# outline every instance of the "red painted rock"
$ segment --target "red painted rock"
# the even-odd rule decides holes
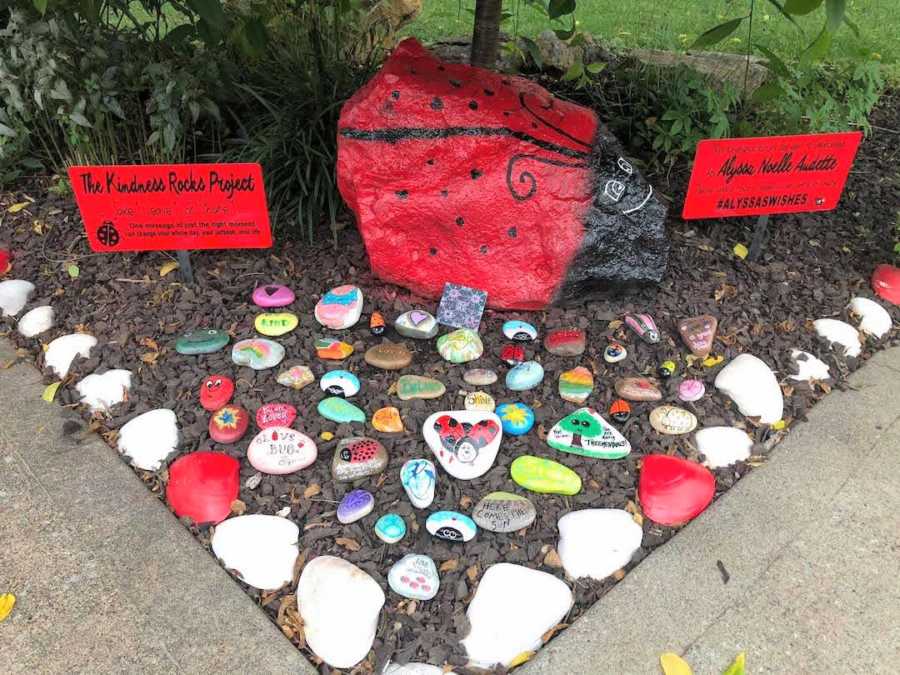
[[[196,524],[209,523],[217,524],[230,515],[231,503],[237,498],[239,490],[239,462],[226,454],[204,451],[198,451],[178,458],[169,467],[169,480],[166,490],[166,498],[170,506],[178,517],[189,516]]]
[[[523,362],[525,359],[525,353],[524,349],[521,345],[513,344],[505,344],[501,350],[500,357],[501,360],[510,365],[516,365]]]
[[[338,180],[341,193],[354,212],[375,274],[425,297],[440,298],[450,269],[454,283],[485,290],[489,305],[500,308],[540,309],[551,303],[579,297],[590,288],[661,280],[668,250],[664,229],[665,210],[648,184],[625,158],[617,141],[601,128],[594,111],[559,99],[527,79],[437,60],[412,38],[400,43],[379,73],[344,105],[339,121]]]
[[[213,441],[224,444],[235,443],[243,437],[249,425],[249,417],[247,411],[240,406],[226,405],[212,414],[209,425],[209,436]]]
[[[710,504],[715,492],[715,479],[710,471],[698,463],[672,456],[655,454],[644,457],[639,479],[638,495],[643,513],[653,521],[663,525],[671,526],[684,524],[696,517]]]
[[[871,281],[872,288],[879,297],[896,305],[900,305],[900,268],[886,264],[876,266]]]
[[[297,416],[297,410],[293,405],[284,403],[269,403],[261,406],[256,413],[256,424],[261,429],[265,429],[271,427],[290,427]]]
[[[206,377],[201,383],[199,396],[201,405],[204,409],[211,412],[218,410],[227,404],[231,399],[235,390],[234,382],[228,377],[220,374],[215,374]]]
[[[564,329],[557,329],[549,331],[544,340],[544,346],[547,351],[555,355],[568,356],[576,356],[584,353],[586,342],[586,336],[583,330],[575,328],[568,328]]]
[[[0,247],[0,276],[6,274],[11,268],[11,255],[8,249]]]

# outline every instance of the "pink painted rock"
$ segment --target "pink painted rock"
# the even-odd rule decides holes
[[[219,374],[214,374],[206,377],[201,383],[199,397],[201,405],[204,409],[211,412],[219,409],[226,405],[231,399],[235,390],[234,382],[227,376]]]
[[[691,520],[701,513],[711,502],[715,492],[715,479],[709,470],[698,463],[672,456],[655,454],[645,456],[640,472],[638,492],[641,507],[643,514],[659,524],[670,526],[681,525]]]
[[[583,330],[577,328],[553,329],[546,334],[544,341],[544,346],[547,351],[553,354],[563,356],[576,356],[581,354],[585,351],[586,336]]]
[[[260,472],[279,475],[296,472],[312,464],[317,456],[317,446],[310,438],[296,430],[285,427],[269,427],[259,432],[252,440],[247,451],[247,457],[250,464]]]
[[[230,456],[220,453],[205,451],[198,451],[179,457],[168,467],[169,479],[166,489],[166,499],[170,506],[178,517],[189,517],[197,524],[210,523],[217,524],[229,516],[232,502],[238,497],[240,463]]]
[[[363,303],[363,294],[358,287],[351,285],[342,285],[330,290],[319,300],[314,309],[315,318],[322,325],[335,330],[345,329],[353,326],[360,319]]]
[[[659,330],[654,320],[651,315],[644,313],[638,314],[626,314],[624,318],[625,323],[643,340],[650,344],[655,344],[659,342],[660,338]]]
[[[226,405],[212,414],[209,424],[209,436],[214,442],[226,444],[234,443],[241,439],[246,432],[249,424],[249,417],[247,411],[240,406]]]
[[[383,280],[412,289],[418,296],[439,298],[451,269],[453,283],[486,291],[489,305],[500,308],[540,309],[552,302],[583,297],[584,288],[661,280],[666,265],[665,209],[636,169],[627,161],[617,141],[601,128],[594,111],[559,99],[527,79],[438,60],[411,38],[398,45],[379,73],[343,106],[338,127],[338,182],[341,193],[354,212],[374,273]]]
[[[266,429],[270,427],[290,427],[297,416],[297,410],[293,405],[284,403],[269,403],[261,406],[256,413],[256,423],[259,429]]]
[[[642,377],[627,377],[615,380],[614,385],[615,392],[622,398],[631,401],[657,401],[662,399],[662,394],[656,385],[655,381]]]
[[[879,297],[895,305],[900,305],[900,268],[892,265],[884,264],[876,266],[872,276],[871,283],[873,290]]]
[[[293,303],[295,299],[295,294],[288,286],[274,284],[272,285],[266,285],[257,287],[253,292],[252,297],[253,302],[258,306],[265,308],[283,307]]]

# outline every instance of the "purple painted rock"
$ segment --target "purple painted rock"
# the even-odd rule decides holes
[[[226,405],[215,412],[211,417],[208,429],[210,438],[217,443],[229,444],[234,443],[241,439],[246,432],[249,424],[249,417],[247,411],[240,406]]]
[[[711,351],[717,328],[717,318],[708,314],[695,317],[681,320],[678,325],[679,332],[685,343],[694,355],[700,358],[706,358]]]
[[[260,286],[253,290],[252,301],[258,306],[265,308],[283,307],[293,303],[295,299],[295,294],[291,289],[283,285],[268,285]]]
[[[337,513],[337,517],[340,523],[345,524],[349,524],[361,519],[370,513],[373,509],[375,503],[373,495],[367,491],[362,489],[355,489],[345,495],[338,506]]]
[[[317,456],[317,446],[310,438],[298,431],[284,427],[270,427],[259,432],[250,443],[247,452],[247,457],[251,465],[260,472],[278,475],[292,473],[300,470],[312,464]]]
[[[657,401],[662,399],[662,394],[656,385],[655,381],[641,377],[627,377],[617,379],[614,384],[617,395],[624,399],[632,401]]]
[[[268,403],[260,407],[256,413],[256,424],[261,429],[266,429],[272,427],[290,427],[297,416],[297,410],[293,405],[284,403]]]
[[[658,328],[653,319],[649,314],[644,313],[640,314],[625,314],[625,323],[642,339],[646,342],[652,344],[658,343],[660,339],[660,334]]]

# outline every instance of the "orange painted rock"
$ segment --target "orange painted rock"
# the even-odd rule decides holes
[[[390,406],[379,409],[373,414],[371,424],[378,431],[386,433],[396,433],[404,431],[404,427],[400,415],[399,410],[395,407]]]
[[[353,350],[352,346],[344,342],[331,338],[324,338],[316,341],[315,346],[318,358],[332,360],[343,360],[352,354]]]

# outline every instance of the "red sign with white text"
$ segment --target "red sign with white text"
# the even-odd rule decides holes
[[[172,164],[155,165],[73,166],[67,171],[84,223],[91,249],[97,252],[247,248],[269,248],[272,244],[271,228],[260,164]]]
[[[684,219],[711,218],[829,210],[836,208],[851,168],[862,136],[861,132],[836,133],[713,140],[703,140],[698,144],[692,173],[682,215]]]

